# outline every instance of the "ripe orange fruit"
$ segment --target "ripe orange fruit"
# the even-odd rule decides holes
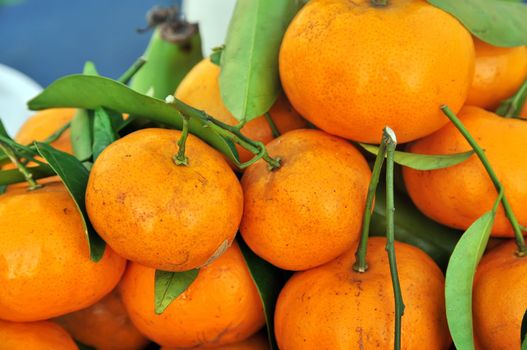
[[[68,192],[62,184],[54,183],[30,192],[22,191],[0,196],[0,217],[4,218],[0,227],[0,291],[0,319],[15,321],[33,321],[46,319],[78,310],[90,306],[112,290],[120,279],[125,267],[125,260],[117,256],[108,246],[102,259],[97,263],[91,261],[80,215]]]
[[[61,325],[76,339],[84,344],[94,347],[99,350],[139,350],[144,348],[149,342],[135,327],[130,320],[122,302],[117,288],[97,303],[87,308],[61,317],[55,320]]]
[[[478,157],[474,155],[466,161],[453,167],[430,171],[421,171],[403,168],[404,181],[409,194],[415,204],[425,215],[445,225],[460,229],[466,229],[479,217],[492,208],[497,196],[496,190]],[[527,148],[527,123],[517,119],[506,119],[477,107],[464,107],[459,114],[460,119],[471,134],[485,151],[490,163],[504,187],[506,195],[521,225],[527,225],[527,168],[522,166],[527,160],[523,149]],[[454,125],[449,124],[437,132],[410,145],[407,151],[423,154],[448,154],[468,151],[472,149]],[[500,205],[492,232],[493,236],[513,236],[513,231]]]
[[[71,108],[54,108],[41,111],[35,114],[24,123],[19,130],[15,138],[16,141],[24,145],[30,144],[34,141],[43,141],[62,127],[72,119],[76,110]],[[60,150],[69,153],[73,153],[70,137],[70,130],[68,129],[55,141],[51,145]]]
[[[122,300],[129,313],[130,317],[139,330],[157,343],[166,347],[187,348],[220,346],[241,341],[249,337],[264,325],[265,321],[260,297],[238,245],[234,243],[223,255],[209,265],[201,269],[196,279],[183,294],[173,301],[161,315],[154,314],[154,282],[155,270],[135,263],[130,264],[121,284]]]
[[[515,254],[516,250],[515,241],[511,240],[493,249],[483,257],[478,267],[474,282],[473,307],[475,337],[480,345],[480,349],[518,349],[520,345],[520,332],[522,321],[527,305],[527,301],[525,297],[527,293],[527,286],[524,282],[527,277],[527,257],[520,258]]]
[[[240,342],[226,345],[215,347],[213,349],[220,350],[268,350],[270,349],[267,337],[261,332],[248,339]],[[177,350],[176,348],[172,348],[162,347],[161,350]],[[210,349],[210,347],[200,347],[196,348],[192,348],[197,350],[204,349]]]
[[[20,323],[4,321],[0,320],[0,350],[78,350],[77,346],[69,334],[61,327],[53,322],[45,321],[26,323]]]
[[[328,262],[350,249],[359,236],[369,181],[371,174],[367,162],[358,150],[346,141],[317,130],[299,129],[285,134],[269,143],[267,149],[270,155],[281,159],[282,165],[278,170],[270,171],[266,163],[261,160],[247,168],[242,179],[242,184],[245,198],[244,211],[240,229],[244,239],[254,252],[264,259],[281,268],[289,270],[303,270]]]
[[[497,108],[500,102],[510,97],[516,92],[527,77],[527,47],[523,46],[510,48],[498,47],[490,45],[474,37],[476,57],[475,73],[471,88],[470,88],[466,104],[477,106],[487,109],[493,109]]]
[[[143,129],[118,140],[105,149],[95,162],[91,171],[86,196],[87,212],[96,230],[117,253],[130,260],[154,268],[169,271],[183,271],[206,265],[219,256],[231,243],[237,231],[243,210],[243,195],[239,181],[221,154],[193,135],[189,135],[186,144],[186,154],[189,160],[188,166],[177,166],[172,159],[178,152],[177,142],[181,135],[181,131],[160,129]]]
[[[190,71],[180,84],[176,90],[175,97],[196,108],[203,110],[215,118],[230,125],[235,125],[239,123],[228,110],[223,103],[220,93],[219,80],[220,68],[206,57]],[[269,112],[279,131],[284,133],[290,130],[306,127],[306,123],[300,116],[291,106],[283,94],[277,100]],[[271,128],[265,117],[261,116],[250,121],[241,129],[242,133],[252,139],[266,143],[274,139]],[[241,161],[244,162],[255,156],[242,147],[237,147]]]
[[[326,132],[357,141],[372,143],[380,143],[382,129],[387,125],[394,129],[401,144],[433,133],[447,122],[439,109],[440,105],[447,104],[456,112],[462,107],[472,80],[474,69],[474,47],[470,34],[454,17],[424,1],[393,0],[384,8],[373,7],[370,0],[311,0],[293,19],[283,39],[279,58],[281,82],[288,98],[301,115]]]
[[[382,238],[370,238],[368,244],[368,271],[364,273],[354,272],[353,265],[355,260],[354,250],[350,250],[345,254],[329,263],[307,271],[297,273],[287,282],[278,299],[275,316],[275,333],[280,349],[294,350],[329,349],[392,349],[394,340],[394,299],[387,254],[385,250],[386,239]],[[402,349],[448,349],[451,342],[447,326],[444,299],[444,277],[431,258],[417,248],[403,243],[395,242],[398,270],[404,302],[406,306],[402,324]]]

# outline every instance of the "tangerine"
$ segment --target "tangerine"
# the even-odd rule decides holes
[[[45,321],[25,323],[10,322],[0,320],[0,350],[78,350],[77,346],[69,334],[61,327],[53,322]]]
[[[308,120],[326,132],[356,141],[372,143],[380,143],[382,130],[387,124],[395,131],[400,143],[411,141],[436,131],[447,122],[439,109],[440,104],[448,104],[456,113],[463,106],[474,74],[474,46],[470,34],[456,18],[425,1],[393,0],[385,7],[374,6],[371,0],[312,0],[305,5],[291,22],[282,42],[279,58],[280,75],[284,91],[296,110]]]
[[[371,172],[365,159],[356,148],[344,140],[317,130],[300,129],[289,132],[270,142],[266,147],[271,156],[280,158],[282,165],[277,170],[271,171],[262,159],[247,168],[241,180],[245,198],[244,210],[240,230],[244,239],[254,252],[264,259],[281,268],[289,270],[304,270],[328,262],[351,248],[359,236]]]

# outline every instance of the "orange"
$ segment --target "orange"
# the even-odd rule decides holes
[[[77,340],[87,345],[94,347],[99,350],[139,350],[144,348],[149,342],[135,327],[130,320],[122,302],[118,289],[116,289],[99,302],[85,309],[69,314],[63,316],[55,320],[60,324]]]
[[[522,111],[521,109],[520,116],[521,116],[525,118],[527,118],[527,103],[525,103],[525,106],[524,104]]]
[[[0,291],[0,319],[15,321],[38,321],[61,315],[87,307],[95,303],[113,289],[120,279],[125,267],[125,260],[117,256],[108,246],[102,259],[97,263],[91,261],[80,214],[69,194],[62,184],[54,183],[30,192],[16,192],[0,196],[0,216],[2,220],[0,227]]]
[[[527,46],[508,48],[498,47],[490,45],[474,37],[476,53],[476,61],[474,78],[465,104],[477,106],[487,109],[496,109],[501,101],[513,96],[527,77]]]
[[[525,281],[527,277],[527,257],[519,258],[515,253],[517,249],[514,241],[511,240],[493,249],[482,258],[474,280],[473,308],[474,326],[475,336],[481,349],[520,349],[520,331],[523,317],[527,308],[527,301],[525,297],[527,293],[527,285]]]
[[[357,141],[372,143],[380,143],[382,130],[387,125],[394,129],[400,143],[411,141],[436,131],[447,122],[439,109],[440,105],[447,104],[456,112],[462,107],[472,80],[474,69],[474,48],[470,34],[454,17],[422,0],[391,0],[385,8],[374,7],[369,0],[311,0],[293,19],[283,39],[279,59],[280,75],[284,91],[296,110],[308,120],[326,132]]]
[[[354,249],[325,265],[307,271],[295,273],[281,292],[277,303],[275,317],[275,333],[280,349],[294,350],[341,349],[393,349],[394,335],[394,298],[387,255],[385,251],[386,239],[377,237],[368,239],[368,261],[369,269],[364,273],[354,272],[353,265],[355,260]],[[449,349],[451,342],[447,326],[444,299],[444,277],[431,258],[417,248],[403,243],[395,242],[398,269],[403,299],[406,306],[402,322],[402,349]]]
[[[176,90],[175,97],[196,108],[203,110],[215,118],[230,125],[235,125],[239,123],[228,110],[223,103],[220,93],[219,80],[220,68],[214,64],[206,57],[190,71],[180,84]],[[280,132],[284,133],[290,130],[306,127],[306,123],[294,109],[290,105],[285,96],[281,95],[270,110],[269,113]],[[242,133],[252,139],[266,143],[274,139],[271,128],[265,117],[261,116],[250,121],[241,129]],[[253,154],[241,147],[237,147],[241,161],[244,162],[255,156]]]
[[[24,123],[19,130],[15,138],[16,141],[24,145],[30,144],[34,141],[43,141],[62,127],[72,119],[76,110],[71,108],[54,108],[41,111],[35,114]],[[55,141],[51,145],[60,150],[69,153],[73,153],[70,137],[70,130],[68,129]]]
[[[269,143],[267,149],[271,156],[280,158],[283,166],[273,171],[269,170],[267,163],[261,160],[250,166],[243,175],[242,182],[245,197],[244,212],[240,228],[243,238],[255,253],[276,266],[289,270],[303,270],[328,262],[350,249],[359,236],[367,191],[371,174],[367,162],[358,150],[346,141],[317,130],[299,129],[285,134]]]
[[[404,181],[409,194],[413,201],[422,212],[434,220],[448,226],[465,230],[479,217],[492,208],[497,193],[479,158],[473,154],[467,161],[452,167],[430,171],[421,171],[403,168]],[[506,119],[477,107],[464,107],[459,114],[459,118],[471,134],[485,151],[489,161],[505,189],[505,193],[520,224],[527,225],[527,167],[521,165],[527,161],[527,156],[523,151],[527,146],[527,123],[517,119]],[[423,154],[448,154],[468,151],[472,149],[454,125],[449,124],[437,132],[410,145],[407,151]],[[513,231],[500,205],[492,232],[493,236],[512,236]]]
[[[0,321],[0,350],[78,350],[77,346],[69,334],[63,328],[56,324],[48,321],[44,321],[27,323],[20,323],[4,321]]]
[[[92,168],[86,194],[86,203],[89,216],[96,230],[117,253],[130,260],[154,268],[169,271],[184,271],[206,265],[219,256],[231,243],[237,231],[243,210],[243,195],[239,181],[221,154],[193,135],[189,135],[186,144],[186,154],[189,160],[188,166],[177,166],[172,159],[178,152],[177,142],[181,136],[181,131],[160,129],[144,129],[128,135],[107,147],[97,159]]]
[[[266,336],[262,333],[258,333],[250,338],[241,342],[225,345],[223,346],[213,347],[213,349],[220,350],[268,350],[270,349],[268,341]],[[174,348],[170,348],[162,347],[161,350],[178,350]],[[195,349],[211,349],[206,347],[200,347],[198,348],[192,348]]]
[[[130,264],[121,284],[122,300],[129,313],[131,319],[139,330],[160,345],[167,347],[181,348],[210,347],[224,345],[241,341],[249,337],[264,325],[263,307],[257,290],[238,245],[235,243],[219,258],[209,265],[201,269],[196,279],[183,294],[173,301],[161,315],[154,314],[154,282],[155,270],[135,263]]]

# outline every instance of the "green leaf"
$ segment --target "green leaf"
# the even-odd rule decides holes
[[[527,44],[527,5],[518,1],[494,0],[428,0],[428,2],[438,7],[454,16],[474,35],[480,39],[495,46],[510,47],[525,45]]]
[[[89,176],[89,172],[78,159],[67,153],[55,149],[47,144],[39,142],[35,142],[36,149],[49,165],[61,179],[67,189],[72,197],[78,209],[81,216],[87,241],[89,247],[91,259],[96,262],[102,258],[105,248],[105,243],[96,232],[89,220],[85,204],[85,194]]]
[[[108,112],[103,108],[96,108],[95,111],[93,123],[93,160],[95,161],[103,150],[113,142],[117,139],[117,137],[113,127],[111,118]]]
[[[8,133],[1,119],[0,120],[0,135],[1,135],[8,138],[12,140],[12,139]]]
[[[417,247],[426,252],[445,272],[450,256],[461,236],[461,232],[441,225],[422,214],[405,194],[397,192],[395,196],[395,205],[397,212],[395,216],[395,237],[397,241],[403,242]],[[370,228],[370,234],[373,236],[380,236],[384,237],[387,228],[386,223],[386,213],[385,206],[386,198],[385,185],[381,182],[377,189],[375,200],[375,204],[371,219]]]
[[[0,195],[5,193],[7,189],[7,186],[5,185],[0,185]]]
[[[104,77],[77,75],[71,75],[60,79],[54,82],[36,97],[27,103],[29,108],[35,110],[57,107],[74,107],[86,109],[95,109],[99,107],[105,107],[118,112],[133,115],[142,116],[149,119],[178,129],[182,129],[182,118],[174,107],[162,100],[141,94],[118,82]],[[226,140],[204,125],[202,121],[191,117],[189,122],[190,132],[208,143],[231,159],[235,164],[239,164],[239,160],[232,151]],[[181,108],[194,109],[179,101]]]
[[[472,306],[473,281],[478,264],[483,254],[488,241],[495,217],[497,205],[501,199],[501,195],[497,200],[494,208],[490,211],[485,213],[472,224],[461,237],[453,252],[447,269],[445,283],[445,293],[446,311],[448,324],[454,343],[458,349],[474,349],[473,319]]]
[[[224,104],[236,119],[248,121],[263,114],[269,110],[274,103],[280,91],[280,85],[278,69],[278,53],[282,38],[289,23],[300,7],[300,2],[289,0],[238,0],[229,26],[225,48],[222,54],[221,63],[221,73],[219,78],[221,94]]]
[[[520,337],[521,345],[521,350],[527,350],[527,310],[524,315],[522,320],[521,331],[521,339]]]
[[[246,244],[240,237],[237,241],[259,293],[261,298],[265,314],[266,320],[268,337],[272,350],[278,350],[278,348],[274,334],[274,314],[276,302],[284,283],[280,270],[257,256]]]
[[[417,170],[432,170],[450,167],[461,163],[468,159],[475,151],[471,151],[460,153],[444,155],[431,155],[408,153],[410,152],[395,151],[395,163]],[[378,147],[377,146],[360,143],[358,144],[369,153],[376,155],[378,151]]]
[[[189,271],[179,272],[172,272],[156,270],[155,275],[155,313],[159,314],[163,313],[173,300],[174,300],[186,290],[193,282],[197,278],[199,271],[197,268]]]
[[[0,171],[0,186],[5,185],[22,182],[26,181],[24,177],[18,169],[12,169]],[[54,171],[50,166],[46,165],[40,165],[26,168],[32,173],[34,179],[38,179],[52,176],[56,175]]]

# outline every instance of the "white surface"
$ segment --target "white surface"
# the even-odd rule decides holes
[[[7,66],[0,64],[0,116],[9,134],[13,136],[25,120],[33,113],[27,109],[27,101],[37,95],[42,89],[38,84],[28,77],[16,70]]]
[[[224,44],[226,34],[229,22],[233,12],[236,0],[184,0],[183,5],[183,9],[188,21],[199,23],[203,44],[203,51],[206,56],[210,55],[211,49]]]

